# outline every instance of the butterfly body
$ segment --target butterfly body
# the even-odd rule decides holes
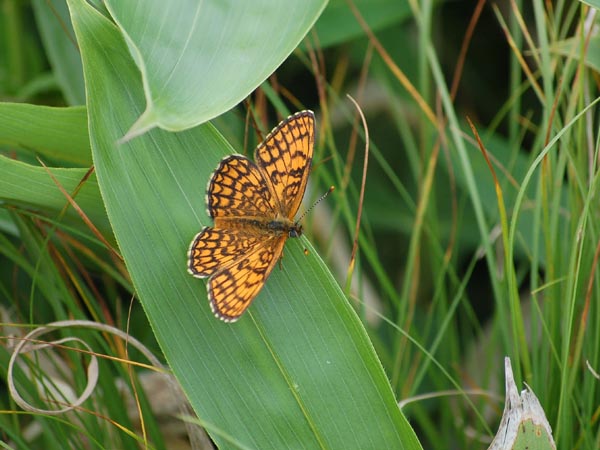
[[[206,193],[207,212],[214,222],[214,226],[205,228],[193,239],[188,252],[188,271],[198,278],[208,278],[208,295],[213,313],[222,320],[232,322],[239,318],[259,292],[282,254],[284,245],[288,237],[302,236],[302,226],[293,221],[305,191],[311,164],[314,140],[314,114],[310,111],[302,111],[291,116],[279,124],[255,150],[254,162],[242,155],[229,155],[221,161],[210,178]]]
[[[278,217],[272,220],[266,220],[262,218],[250,217],[238,217],[232,220],[224,219],[215,222],[215,228],[224,228],[245,230],[249,232],[253,231],[257,234],[265,234],[270,235],[274,234],[279,235],[286,235],[289,237],[298,237],[302,235],[302,226],[284,217]]]

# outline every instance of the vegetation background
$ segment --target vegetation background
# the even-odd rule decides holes
[[[518,387],[525,381],[540,399],[559,448],[600,449],[600,331],[598,167],[598,107],[600,46],[594,2],[555,1],[455,2],[364,0],[232,3],[227,9],[219,2],[138,2],[62,0],[3,0],[0,15],[0,293],[2,304],[0,366],[4,380],[0,424],[3,448],[186,448],[185,422],[200,423],[211,437],[193,431],[192,442],[200,448],[470,448],[486,448],[496,431],[504,402],[503,356],[511,357]],[[246,316],[234,325],[223,324],[210,314],[203,283],[185,273],[185,251],[194,234],[209,221],[204,210],[204,186],[220,158],[235,151],[247,154],[287,114],[307,108],[315,111],[319,126],[307,205],[334,184],[337,190],[304,219],[308,239],[286,243],[285,257]],[[192,420],[165,376],[169,371],[150,358],[143,345],[172,370],[198,418]],[[70,412],[49,414],[75,401],[88,385],[91,393]],[[9,374],[9,361],[20,341],[26,346]],[[25,335],[41,326],[59,321],[46,335]],[[30,411],[9,392],[12,382],[31,407]],[[358,103],[368,125],[368,134],[348,94]],[[466,118],[471,120],[482,142],[480,147]],[[108,326],[129,332],[125,339]],[[42,340],[51,346],[31,347]]]

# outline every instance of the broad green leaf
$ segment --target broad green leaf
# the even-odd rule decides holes
[[[207,121],[230,109],[246,97],[279,66],[294,49],[309,30],[326,4],[326,0],[308,0],[300,2],[283,2],[275,0],[265,0],[226,2],[219,0],[165,2],[161,0],[128,1],[108,0],[107,5],[113,17],[126,37],[130,51],[142,74],[146,98],[146,109],[127,135],[134,136],[156,126],[173,131],[183,130]]]
[[[88,170],[84,169],[49,168],[48,171],[42,167],[29,165],[0,155],[0,199],[9,204],[19,205],[53,214],[59,214],[68,203],[66,198],[48,172],[49,171],[56,180],[70,195],[74,195],[76,188],[85,177]],[[78,205],[99,230],[107,236],[111,231],[103,206],[95,177],[93,173],[85,182],[74,198]],[[82,224],[82,220],[76,212],[69,206],[66,212],[67,218],[76,223]]]
[[[55,160],[71,163],[80,166],[88,166],[92,165],[91,152],[87,130],[87,116],[85,107],[59,108],[27,104],[9,103],[0,103],[0,144],[12,146],[30,150]]]
[[[177,134],[155,129],[120,146],[116,143],[144,107],[144,94],[139,82],[139,73],[117,28],[82,0],[68,0],[83,60],[87,92],[91,142],[99,183],[113,229],[138,294],[166,357],[200,419],[220,448],[236,447],[234,441],[250,448],[420,448],[410,427],[398,408],[387,379],[363,327],[315,250],[305,257],[302,248],[309,245],[307,239],[288,241],[282,270],[275,270],[248,313],[236,324],[226,324],[214,318],[207,302],[205,283],[190,276],[186,270],[186,248],[201,226],[209,223],[204,208],[204,186],[221,157],[233,151],[210,123]],[[105,114],[107,101],[111,103],[111,114]]]

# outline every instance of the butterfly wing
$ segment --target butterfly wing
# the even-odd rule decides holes
[[[224,229],[205,227],[193,240],[188,253],[188,269],[191,274],[199,278],[209,277],[208,288],[208,295],[213,313],[219,318],[227,322],[235,322],[247,308],[262,288],[265,282],[281,255],[286,238],[285,236],[271,236],[266,238],[262,235],[251,233],[236,229]]]
[[[208,227],[204,227],[202,231],[196,235],[191,244],[188,253],[188,271],[196,277],[201,278],[209,277],[217,271],[223,268],[228,268],[250,251],[253,251],[263,240],[260,235],[252,234],[235,229],[229,229]]]
[[[276,205],[273,196],[258,167],[247,158],[241,155],[229,155],[221,161],[211,177],[207,189],[207,211],[210,217],[215,220],[215,226],[218,227],[222,219],[226,220],[233,219],[259,217],[274,217]]]
[[[299,208],[305,191],[311,165],[314,145],[314,114],[310,111],[302,111],[291,116],[279,124],[255,150],[255,161],[268,184],[274,198],[272,202],[280,213],[292,221]]]
[[[242,257],[236,260],[234,264],[224,268],[220,267],[209,279],[208,288],[208,295],[213,313],[219,318],[227,322],[234,322],[242,315],[262,288],[265,282],[281,255],[286,237],[272,237],[263,240]]]

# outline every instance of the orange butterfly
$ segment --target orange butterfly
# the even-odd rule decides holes
[[[206,199],[208,215],[214,219],[214,227],[205,227],[193,240],[188,251],[188,271],[197,278],[208,278],[208,294],[213,314],[226,322],[234,322],[242,315],[259,292],[282,254],[287,237],[299,237],[302,233],[302,226],[293,220],[299,208],[305,191],[311,164],[314,144],[314,114],[307,110],[295,114],[282,121],[255,150],[254,163],[244,156],[236,154],[225,157],[213,173],[208,184]]]

